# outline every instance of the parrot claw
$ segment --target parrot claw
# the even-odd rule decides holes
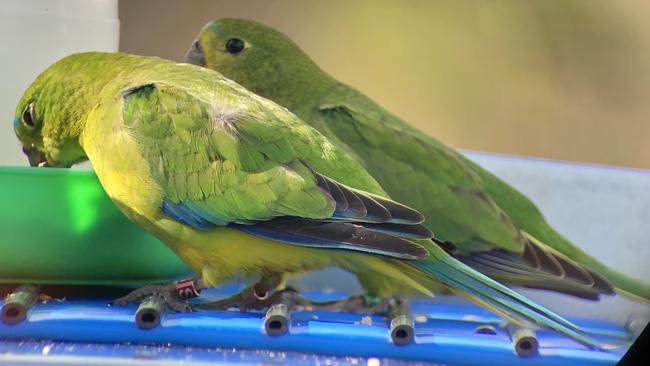
[[[178,312],[191,312],[192,308],[187,301],[182,301],[178,299],[177,284],[172,284],[170,285],[149,285],[135,290],[124,296],[114,300],[112,304],[116,306],[125,306],[130,302],[140,302],[152,296],[157,296],[161,298],[166,307]]]

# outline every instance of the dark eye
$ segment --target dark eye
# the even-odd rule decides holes
[[[22,123],[31,128],[35,127],[34,119],[34,115],[33,103],[29,103],[25,108],[22,114]]]
[[[236,38],[232,38],[227,41],[225,45],[225,49],[230,53],[232,54],[236,54],[240,52],[245,48],[245,44],[243,40]]]

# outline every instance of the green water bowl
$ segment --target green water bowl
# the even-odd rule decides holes
[[[94,172],[87,170],[57,169],[52,168],[0,167],[0,283],[22,283],[76,285],[137,285],[155,282],[166,282],[191,275],[191,271],[167,246],[128,220],[116,207],[105,193]]]

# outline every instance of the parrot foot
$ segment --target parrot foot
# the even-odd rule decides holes
[[[161,299],[163,306],[163,311],[165,306],[177,312],[190,312],[192,309],[186,299],[198,296],[203,287],[201,283],[194,279],[186,279],[167,285],[148,285],[135,290],[124,296],[114,300],[112,303],[117,306],[125,306],[130,302],[137,302],[141,303],[146,300],[152,298],[157,298]],[[179,297],[184,299],[186,300],[179,300]]]
[[[294,303],[303,303],[302,297],[290,288],[275,291],[271,294],[266,290],[261,289],[257,284],[246,288],[239,293],[224,299],[212,302],[194,305],[193,309],[227,310],[231,308],[238,308],[242,313],[251,309],[256,310],[267,308],[280,303],[285,304],[288,308],[292,307]]]
[[[262,275],[259,281],[247,287],[239,293],[224,299],[212,302],[194,305],[195,309],[227,310],[231,308],[237,308],[241,311],[244,312],[250,309],[260,309],[267,308],[275,304],[280,303],[289,304],[284,300],[288,299],[288,294],[295,293],[294,297],[299,297],[296,290],[288,287],[281,290],[277,290],[283,278],[282,274],[271,272]],[[290,309],[292,305],[288,305]]]

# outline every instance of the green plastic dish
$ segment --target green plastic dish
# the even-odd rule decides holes
[[[65,285],[137,285],[155,282],[167,282],[191,275],[191,271],[167,246],[129,221],[116,207],[106,194],[94,173],[90,170],[14,167],[0,167],[0,283],[60,284]]]

